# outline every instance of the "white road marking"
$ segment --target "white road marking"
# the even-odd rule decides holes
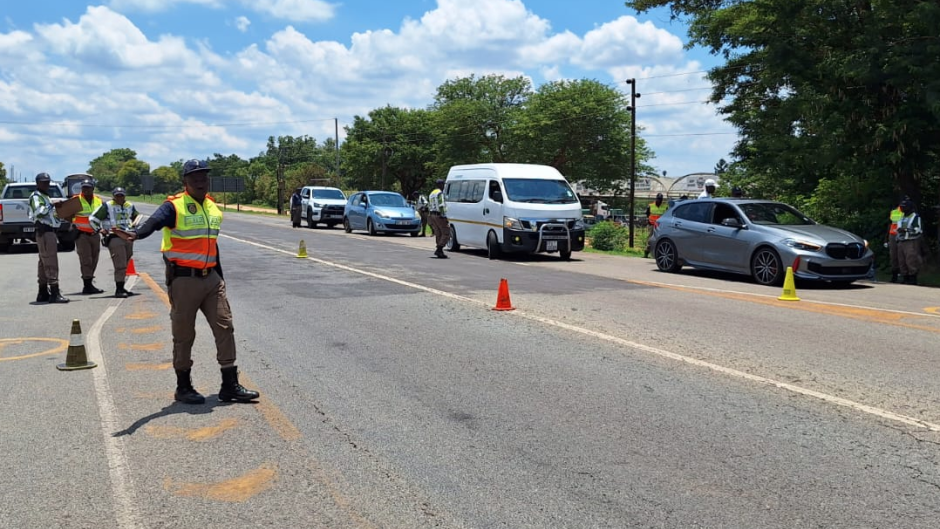
[[[144,527],[137,506],[136,494],[133,485],[123,438],[113,436],[122,429],[114,402],[108,378],[105,360],[101,352],[100,334],[103,326],[120,306],[123,300],[119,300],[110,305],[93,325],[88,333],[86,352],[88,360],[97,364],[96,368],[92,369],[97,404],[108,462],[117,526],[122,529],[136,529]],[[127,289],[131,289],[138,279],[133,276],[128,281]]]
[[[506,313],[620,345],[680,362],[711,370],[725,375],[775,387],[798,394],[816,398],[825,402],[896,422],[932,431],[940,431],[940,425],[824,393],[700,360],[596,331],[568,324],[522,311],[517,309]],[[488,306],[485,302],[376,273],[308,256],[307,259],[327,266],[405,286],[455,300],[483,306]],[[260,248],[293,256],[293,252],[254,242],[226,235],[220,236]]]

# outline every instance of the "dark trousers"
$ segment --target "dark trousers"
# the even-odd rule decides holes
[[[38,283],[41,285],[58,285],[58,275],[57,238],[54,231],[37,227],[36,240],[38,248],[39,259],[38,266]]]
[[[211,271],[206,277],[169,277],[168,293],[171,306],[170,315],[173,340],[173,365],[176,370],[189,370],[193,364],[191,355],[196,336],[195,326],[197,313],[201,310],[213,333],[217,352],[217,360],[222,368],[234,366],[236,359],[236,349],[232,313],[226,296],[225,283],[217,273]]]

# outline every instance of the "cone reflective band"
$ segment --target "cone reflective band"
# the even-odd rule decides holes
[[[66,362],[56,366],[58,370],[66,371],[86,369],[91,369],[98,365],[87,360],[86,352],[79,320],[75,319],[72,324],[69,346],[68,346]]]

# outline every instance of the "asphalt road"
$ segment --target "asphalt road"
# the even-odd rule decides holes
[[[35,249],[0,255],[0,438],[0,527],[474,527],[934,528],[940,511],[938,370],[935,359],[940,320],[935,290],[884,284],[864,284],[844,289],[798,284],[799,302],[776,301],[781,292],[729,276],[697,273],[660,274],[651,261],[580,254],[570,263],[549,256],[490,261],[480,251],[459,252],[447,260],[433,260],[431,240],[290,228],[288,220],[227,213],[220,246],[235,323],[243,381],[263,394],[256,405],[224,405],[216,401],[219,379],[211,333],[201,321],[194,354],[196,386],[210,397],[205,407],[173,404],[174,377],[158,235],[137,243],[135,296],[122,301],[111,298],[110,261],[103,257],[98,276],[106,295],[81,297],[76,255],[60,254],[68,305],[35,305]],[[64,361],[72,319],[80,319],[88,356],[100,365],[90,371],[60,372],[54,366]],[[515,312],[492,312],[500,278],[508,279]],[[302,238],[310,258],[295,257]]]

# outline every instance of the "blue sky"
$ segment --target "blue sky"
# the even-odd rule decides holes
[[[726,157],[737,136],[703,100],[709,96],[708,84],[701,72],[717,62],[703,50],[684,50],[686,27],[661,10],[640,16],[627,9],[620,0],[561,2],[554,0],[346,0],[108,0],[98,3],[58,0],[6,4],[0,23],[0,161],[19,178],[45,171],[57,179],[86,169],[90,160],[111,149],[129,147],[154,168],[181,159],[233,154],[248,158],[263,151],[268,135],[309,135],[321,140],[334,135],[334,117],[343,128],[353,117],[385,105],[426,108],[437,86],[456,76],[496,74],[530,77],[534,85],[561,79],[593,78],[629,93],[625,78],[638,78],[638,126],[657,156],[652,165],[672,176],[711,170],[719,158]]]

